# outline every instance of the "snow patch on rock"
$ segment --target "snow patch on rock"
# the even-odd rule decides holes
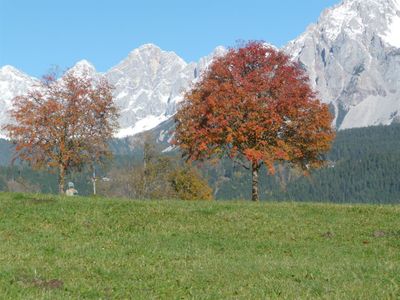
[[[393,6],[393,10],[391,14],[387,17],[390,19],[389,23],[389,27],[386,32],[382,36],[383,40],[388,44],[394,47],[399,48],[400,48],[400,0],[393,0],[394,5]]]
[[[284,50],[305,67],[310,78],[310,82],[323,102],[329,104],[335,112],[334,126],[339,129],[385,124],[398,120],[392,117],[397,111],[400,100],[400,74],[399,70],[400,62],[400,51],[393,48],[400,48],[400,23],[399,0],[344,0],[339,4],[323,12],[317,23],[312,25],[298,38],[288,43]]]
[[[115,137],[119,138],[123,138],[128,136],[132,136],[145,131],[153,129],[155,127],[161,123],[169,119],[171,116],[162,115],[158,116],[150,115],[144,118],[137,121],[134,126],[126,127],[128,128],[123,128],[119,130]]]

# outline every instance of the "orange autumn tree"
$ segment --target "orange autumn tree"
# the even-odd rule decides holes
[[[92,164],[111,155],[108,146],[108,141],[117,127],[117,109],[114,104],[112,96],[112,88],[104,78],[96,80],[92,79],[87,73],[77,74],[68,71],[62,78],[57,80],[54,75],[46,75],[40,85],[26,94],[13,99],[13,107],[10,112],[13,121],[4,127],[8,133],[9,137],[16,145],[15,157],[27,161],[34,167],[58,170],[58,175],[59,194],[64,193],[65,176],[71,169],[81,169],[83,165],[88,163]]]
[[[324,163],[323,154],[328,151],[335,134],[331,126],[332,118],[327,105],[320,102],[310,86],[308,77],[303,69],[286,54],[260,42],[249,42],[242,47],[230,49],[224,56],[217,57],[200,79],[185,96],[185,100],[175,116],[176,129],[175,142],[189,160],[201,160],[209,158],[228,156],[250,170],[252,174],[252,200],[259,201],[258,180],[260,168],[264,163],[270,174],[274,174],[276,164],[284,162],[288,165],[301,167],[305,172],[312,168],[321,167]]]

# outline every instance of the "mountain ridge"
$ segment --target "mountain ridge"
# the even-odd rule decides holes
[[[330,104],[335,114],[335,126],[339,129],[362,127],[381,124],[385,125],[400,121],[395,118],[400,114],[400,90],[398,86],[400,82],[400,49],[388,43],[385,34],[392,31],[392,24],[394,20],[400,19],[400,5],[398,0],[345,0],[332,8],[324,10],[317,23],[310,25],[304,33],[284,47],[284,51],[293,55],[294,59],[300,62],[308,72],[311,83],[320,96],[323,102]],[[400,27],[397,33],[400,39]]]
[[[338,130],[342,129],[400,122],[400,0],[345,0],[331,8],[325,9],[315,24],[309,25],[305,32],[282,48],[306,69],[310,78],[310,82],[322,101],[330,105],[335,115],[334,124]],[[226,49],[220,46],[207,56],[200,58],[198,62],[186,62],[173,51],[165,51],[150,42],[134,49],[116,65],[103,73],[97,72],[94,65],[86,60],[79,61],[69,70],[85,71],[94,76],[104,76],[115,86],[114,99],[121,112],[120,122],[121,128],[116,137],[125,137],[155,128],[159,124],[166,121],[172,117],[183,98],[183,94],[199,77],[215,57],[224,53]],[[0,124],[8,121],[4,107],[9,108],[11,99],[16,90],[23,92],[33,86],[36,79],[29,76],[11,66],[3,66],[0,73]],[[1,72],[15,74],[11,80]]]

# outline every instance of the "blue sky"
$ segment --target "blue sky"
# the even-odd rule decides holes
[[[98,71],[105,71],[126,57],[130,51],[145,43],[153,43],[165,50],[173,51],[187,61],[195,61],[208,54],[218,45],[231,46],[238,40],[264,40],[278,46],[282,46],[302,33],[309,24],[316,21],[322,10],[341,1],[338,0],[275,0],[207,0],[203,1],[175,0],[164,1],[144,0],[140,1],[130,0],[0,0],[0,66],[10,64],[33,76],[40,76],[48,71],[52,66],[57,65],[64,69],[73,65],[81,59],[87,59],[95,65]]]

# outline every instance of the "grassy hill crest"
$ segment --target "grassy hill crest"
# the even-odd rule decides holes
[[[0,193],[0,297],[6,299],[84,299],[159,298],[245,299],[278,298],[394,299],[400,297],[400,207],[393,205],[343,205],[300,203],[252,203],[243,201],[225,202],[143,201],[78,197],[72,198],[44,195]]]

